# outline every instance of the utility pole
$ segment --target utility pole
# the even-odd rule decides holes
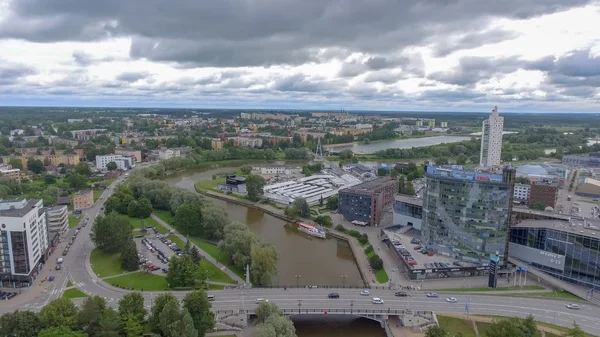
[[[298,274],[295,275],[297,288],[299,288],[299,280],[302,276]]]
[[[347,275],[341,275],[342,280],[343,284],[343,288],[345,288],[345,281],[347,277]]]

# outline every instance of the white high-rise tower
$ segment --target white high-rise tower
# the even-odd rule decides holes
[[[499,116],[497,106],[495,106],[491,113],[489,119],[483,121],[481,144],[480,161],[480,166],[485,167],[499,166],[501,162],[502,141],[504,117]]]

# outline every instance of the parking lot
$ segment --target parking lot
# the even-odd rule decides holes
[[[135,238],[136,245],[138,249],[138,254],[140,258],[140,268],[146,268],[155,273],[159,274],[163,274],[167,272],[170,258],[174,255],[181,254],[182,247],[178,247],[162,234],[154,233],[155,234]],[[150,233],[152,233],[153,229],[150,229]]]
[[[413,269],[432,268],[448,268],[454,265],[456,261],[448,257],[438,254],[429,253],[429,254],[422,252],[425,250],[424,245],[421,245],[420,238],[411,236],[406,234],[401,234],[391,231],[386,231],[386,233],[398,251],[405,251],[408,253],[400,254],[405,256],[405,260],[409,255],[415,263],[411,263],[407,260],[411,264]],[[465,266],[469,266],[471,265],[465,262],[460,262],[461,265]],[[416,248],[421,248],[418,252]]]

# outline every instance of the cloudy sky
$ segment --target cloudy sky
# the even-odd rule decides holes
[[[577,0],[171,0],[0,0],[0,105],[144,106],[290,108],[462,111],[489,111],[496,104],[503,111],[600,111],[600,2]]]

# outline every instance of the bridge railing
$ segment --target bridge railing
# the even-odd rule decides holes
[[[385,309],[365,309],[343,308],[326,309],[324,308],[317,309],[313,308],[303,308],[293,309],[287,308],[289,309],[279,309],[285,314],[310,314],[315,313],[322,314],[326,313],[349,314],[373,314],[396,315],[403,315],[409,313],[419,315],[431,315],[433,311],[414,311],[401,309],[399,310],[389,308]],[[256,310],[215,310],[214,313],[219,314],[254,314]]]
[[[358,289],[387,290],[418,290],[418,287],[397,285],[393,286],[354,286],[348,285],[344,286],[336,285],[274,285],[270,286],[255,286],[252,288],[279,289],[285,289],[283,288],[292,289],[314,289],[318,288],[325,289]]]

